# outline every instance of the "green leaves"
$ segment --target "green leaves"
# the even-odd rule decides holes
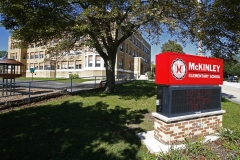
[[[92,45],[105,61],[112,59],[116,57],[117,49],[121,43],[133,34],[144,34],[152,44],[160,41],[161,34],[165,32],[173,36],[178,37],[181,42],[190,42],[195,43],[201,40],[203,43],[203,50],[210,51],[213,56],[226,59],[230,57],[238,51],[240,47],[240,1],[213,0],[215,1],[206,0],[200,5],[196,0],[187,2],[183,1],[129,0],[66,0],[0,0],[0,13],[2,13],[2,25],[6,28],[13,31],[13,38],[20,40],[25,43],[30,43],[38,41],[48,41],[52,39],[71,39],[71,41],[75,41],[83,36],[89,38],[85,45]],[[182,52],[181,46],[176,46],[167,50]],[[74,43],[69,43],[69,49],[74,47]]]
[[[183,50],[182,46],[174,42],[175,41],[168,40],[168,42],[164,43],[161,48],[161,51],[164,52],[168,51],[175,52],[184,53]]]
[[[51,0],[53,1],[30,1],[23,0],[19,1],[1,1],[0,3],[1,7],[0,11],[2,12],[3,18],[2,22],[6,29],[14,30],[14,38],[22,40],[29,43],[43,39],[49,39],[58,36],[62,32],[67,30],[65,29],[73,25],[73,19],[71,11],[73,7],[68,3],[61,0],[59,1]]]
[[[8,56],[7,55],[7,51],[0,51],[0,58]]]
[[[240,20],[240,7],[239,9],[240,2],[238,1],[236,1],[216,0],[208,6],[204,8],[201,12],[201,16],[203,16],[202,21],[201,29],[204,34],[202,35],[203,43],[208,51],[209,49],[215,57],[225,58],[229,57],[231,58],[239,49],[240,45],[239,41],[240,37],[240,24],[239,26]]]

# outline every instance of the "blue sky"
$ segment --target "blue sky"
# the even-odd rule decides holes
[[[167,35],[163,35],[162,37],[159,45],[152,45],[151,52],[151,61],[155,61],[155,55],[161,53],[161,46],[166,42],[169,40],[175,40]],[[9,31],[5,30],[5,28],[4,27],[0,27],[0,51],[4,50],[7,51],[8,51],[8,38],[10,34],[9,35]],[[180,42],[176,42],[179,44],[183,46],[183,50],[185,53],[190,54],[196,54],[198,52],[197,47],[192,44],[188,44],[185,46],[184,47]]]
[[[5,30],[5,28],[4,27],[0,27],[0,51],[4,50],[5,51],[9,50],[8,49],[8,43],[9,31]]]
[[[170,35],[164,34],[163,34],[160,39],[160,43],[157,45],[152,45],[151,48],[151,61],[155,61],[155,55],[161,53],[161,48],[164,43],[168,42],[168,40],[176,41],[175,40],[175,38],[173,37],[168,36]],[[183,52],[187,54],[191,54],[195,55],[199,52],[198,51],[196,44],[195,45],[190,43],[188,43],[184,45],[180,42],[175,42],[178,44],[180,44],[183,48]]]

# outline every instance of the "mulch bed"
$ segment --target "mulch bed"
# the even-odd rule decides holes
[[[224,160],[235,159],[240,153],[236,152],[238,151],[230,150],[228,149],[223,146],[223,141],[219,138],[218,140],[207,143],[205,144],[208,145],[212,152],[216,154],[219,158],[219,160]],[[150,114],[152,113],[148,113],[144,115],[145,119],[153,123],[154,123],[154,117]],[[197,157],[192,157],[189,159],[198,160],[196,159],[201,160],[207,160],[209,159],[203,156],[199,156],[196,158]],[[239,140],[236,142],[239,147],[240,147],[240,140]],[[184,155],[184,152],[183,153]]]

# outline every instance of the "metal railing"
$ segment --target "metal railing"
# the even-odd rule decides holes
[[[36,85],[34,85],[33,86],[34,82],[17,82],[15,83],[0,83],[0,106],[0,110],[8,108],[22,105],[38,101],[49,98],[56,97],[63,94],[65,90],[61,89],[60,89],[44,88],[43,87]]]
[[[70,93],[73,93],[75,91],[91,89],[99,88],[99,85],[100,83],[105,81],[106,80],[106,76],[90,76],[92,77],[87,77],[71,78],[70,81],[70,87],[71,88],[67,89]],[[123,83],[128,81],[135,80],[137,79],[137,75],[131,74],[117,74],[119,75],[115,75],[115,84]],[[90,79],[92,80],[80,83],[74,83],[74,81],[76,81],[81,78],[82,79]]]
[[[17,105],[19,104],[23,104],[22,100],[23,102],[24,100],[25,104],[40,100],[49,98],[50,97],[56,97],[63,94],[68,94],[68,93],[72,94],[72,93],[84,90],[88,90],[98,88],[103,86],[104,85],[100,86],[101,81],[105,83],[106,77],[104,76],[93,76],[89,77],[85,77],[64,79],[63,78],[64,82],[51,80],[53,81],[25,81],[17,80],[16,78],[16,82],[8,83],[0,83],[0,108],[1,110],[1,105],[4,105],[8,103],[12,103]],[[115,83],[118,84],[124,83],[130,81],[137,79],[137,75],[131,74],[123,74],[119,75],[115,75]],[[84,79],[85,81],[83,82],[79,79]]]

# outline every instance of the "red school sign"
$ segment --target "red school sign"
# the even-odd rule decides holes
[[[223,60],[221,59],[215,58],[211,58],[198,56],[186,54],[182,54],[171,52],[164,52],[164,53],[156,55],[156,77],[155,82],[156,84],[167,85],[216,85],[223,84]]]

